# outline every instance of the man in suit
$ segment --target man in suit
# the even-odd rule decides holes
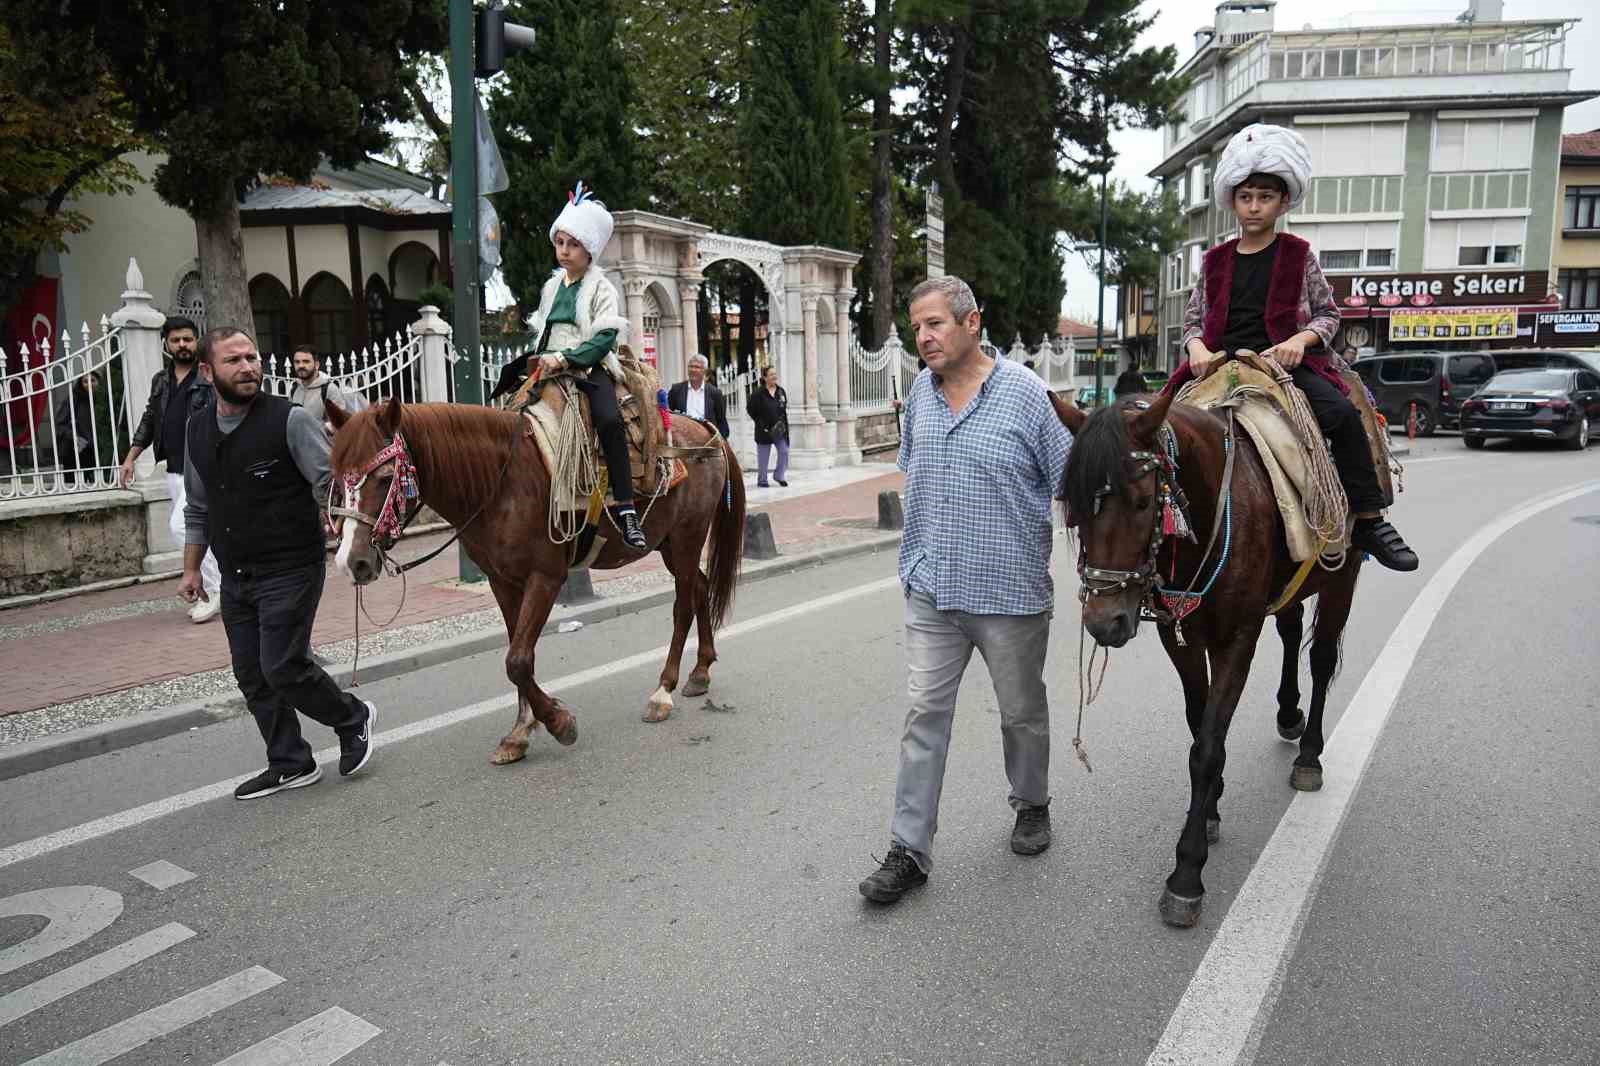
[[[671,412],[684,414],[710,423],[715,426],[725,439],[731,436],[727,420],[725,400],[719,389],[706,382],[708,362],[703,355],[693,354],[688,359],[688,380],[674,384],[668,391],[668,408]]]

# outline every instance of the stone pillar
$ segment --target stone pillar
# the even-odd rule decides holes
[[[629,343],[638,358],[643,358],[644,318],[644,295],[648,284],[643,278],[629,277],[624,283],[627,316],[631,325]],[[658,337],[657,363],[662,362],[661,345]]]
[[[110,322],[121,331],[125,396],[127,400],[129,438],[150,402],[152,380],[163,367],[161,331],[166,316],[153,305],[151,296],[144,288],[144,279],[136,261],[130,257],[122,306],[111,316]],[[140,494],[144,502],[146,530],[143,569],[146,573],[168,572],[181,568],[182,545],[173,542],[169,529],[172,505],[163,474],[157,471],[152,447],[146,447],[136,463],[132,490]]]
[[[698,353],[698,280],[682,279],[679,283],[680,316],[681,320],[680,332],[681,344],[671,367],[663,366],[660,375],[664,387],[685,379],[688,357]]]
[[[791,465],[800,470],[829,468],[837,464],[836,424],[826,420],[821,413],[818,396],[817,331],[817,295],[804,293],[801,297],[803,330],[801,337],[803,351],[801,401],[797,407],[791,400],[789,419],[791,431]]]
[[[802,295],[803,325],[803,402],[805,410],[820,415],[818,351],[817,308],[819,299],[815,294]]]
[[[842,288],[833,293],[836,335],[835,350],[837,382],[838,410],[836,421],[837,461],[839,465],[858,465],[861,461],[861,452],[857,437],[856,419],[851,392],[851,377],[854,345],[849,312],[852,289]]]
[[[422,400],[426,402],[448,402],[451,327],[439,316],[439,308],[425,304],[419,310],[419,318],[411,327],[412,334],[420,339],[422,370]],[[486,388],[492,389],[492,384],[486,384]]]

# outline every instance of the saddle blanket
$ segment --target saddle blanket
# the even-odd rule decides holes
[[[541,402],[523,408],[522,414],[527,423],[526,432],[535,441],[553,486],[557,483],[557,450],[555,445],[558,415]],[[636,495],[654,495],[659,481],[656,471],[641,461],[630,448],[631,471]],[[562,511],[590,511],[599,502],[581,492],[571,491],[560,505]],[[662,495],[677,487],[687,476],[687,468],[681,458],[660,461],[670,464],[670,473]],[[604,471],[604,459],[597,450],[594,459],[600,470]]]

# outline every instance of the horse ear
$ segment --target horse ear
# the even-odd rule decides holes
[[[1132,416],[1128,426],[1130,438],[1134,441],[1147,444],[1154,441],[1156,433],[1166,420],[1173,398],[1173,393],[1169,390],[1163,390],[1147,408],[1142,410],[1134,409],[1129,412]]]
[[[327,420],[336,431],[342,428],[349,420],[351,416],[345,409],[332,399],[325,399],[324,408]]]
[[[402,406],[401,401],[398,395],[394,395],[381,408],[378,413],[378,423],[381,430],[386,434],[391,436],[398,431],[401,424]]]
[[[1074,434],[1080,432],[1088,417],[1086,413],[1065,401],[1053,391],[1046,392],[1059,420]]]

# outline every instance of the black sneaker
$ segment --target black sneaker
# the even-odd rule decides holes
[[[1026,806],[1019,809],[1011,838],[1011,848],[1017,855],[1039,855],[1050,846],[1052,835],[1048,809],[1046,806]]]
[[[341,752],[339,766],[341,776],[350,776],[361,770],[370,760],[373,751],[372,738],[376,713],[373,704],[363,701],[368,713],[359,731],[348,734],[340,737]]]
[[[322,775],[321,767],[314,762],[309,768],[287,772],[268,769],[239,785],[234,792],[236,800],[247,800],[265,797],[281,791],[309,786],[320,780]]]
[[[777,483],[780,487],[788,488],[788,481],[780,479],[776,479]]]
[[[925,883],[928,879],[927,874],[922,871],[909,851],[901,844],[893,844],[879,868],[858,885],[860,893],[871,901],[884,904],[896,902],[908,891]]]
[[[624,543],[633,550],[639,552],[647,552],[650,548],[640,525],[636,511],[631,508],[617,513],[618,524]]]
[[[1403,572],[1415,571],[1419,565],[1418,557],[1389,522],[1382,518],[1357,519],[1351,535],[1352,547],[1366,552],[1382,565],[1390,569]]]

